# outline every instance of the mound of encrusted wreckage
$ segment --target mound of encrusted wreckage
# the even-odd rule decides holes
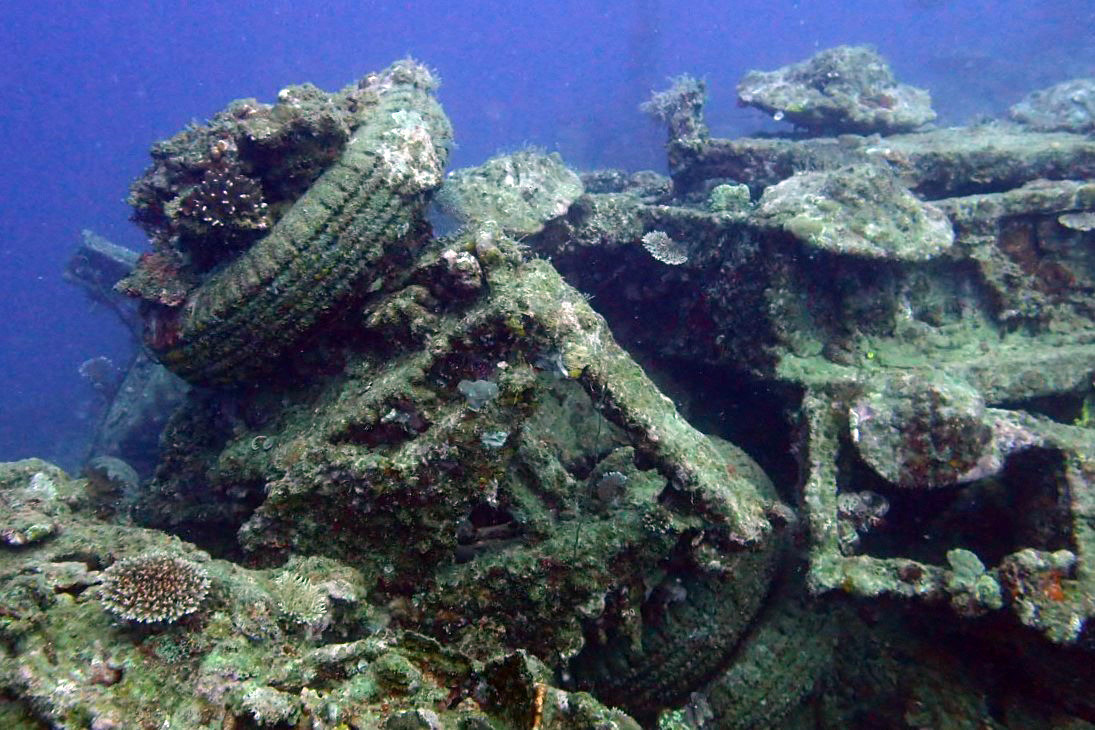
[[[825,130],[795,119],[811,135],[729,140],[710,137],[703,119],[703,83],[686,76],[645,106],[669,127],[670,188],[628,189],[625,176],[598,175],[598,186],[527,243],[548,258],[604,314],[618,340],[683,404],[691,420],[743,446],[771,474],[785,499],[801,510],[807,534],[807,586],[812,594],[847,593],[864,610],[885,610],[896,605],[931,615],[979,651],[1023,657],[1006,664],[1042,697],[1092,722],[1095,713],[1082,688],[1095,679],[1090,660],[1095,641],[1088,619],[1095,611],[1095,387],[1095,140],[1041,120],[1031,127],[1004,122],[890,135],[893,126],[883,122],[859,135],[811,136]],[[754,74],[738,90],[752,104]]]
[[[670,177],[603,171],[576,176],[557,156],[528,150],[441,176],[452,136],[426,68],[404,61],[335,94],[293,86],[273,106],[247,100],[153,148],[153,168],[135,184],[131,202],[154,244],[117,286],[139,300],[149,353],[192,386],[163,434],[155,479],[138,487],[116,454],[99,455],[79,481],[40,461],[9,464],[0,471],[3,713],[9,727],[553,728],[1082,727],[1093,721],[1090,614],[1095,613],[1093,451],[1095,139],[1007,124],[895,134],[931,120],[926,93],[900,84],[868,48],[840,48],[774,75],[750,74],[741,97],[818,135],[854,129],[858,135],[726,140],[710,138],[703,120],[704,84],[685,77],[646,106],[669,126]],[[432,198],[459,226],[435,237],[425,217]],[[786,88],[814,72],[832,81],[803,96]]]

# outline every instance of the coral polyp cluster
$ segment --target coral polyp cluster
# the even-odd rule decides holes
[[[233,249],[246,248],[270,226],[267,204],[264,200],[261,186],[251,178],[230,169],[211,169],[206,171],[200,184],[187,195],[179,206],[178,214],[181,232],[180,243],[191,255],[191,261],[197,269],[204,270],[221,260],[226,259]]]
[[[100,599],[105,609],[123,619],[140,623],[171,623],[197,610],[205,599],[209,589],[209,576],[202,567],[191,561],[164,553],[149,553],[119,560],[103,572]]]

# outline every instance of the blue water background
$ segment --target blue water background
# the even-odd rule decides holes
[[[94,414],[95,393],[76,371],[83,360],[103,354],[123,364],[132,346],[116,318],[60,279],[63,266],[87,227],[133,249],[145,246],[124,202],[129,183],[146,167],[148,145],[214,113],[234,98],[253,96],[269,102],[284,85],[308,81],[333,90],[408,54],[438,70],[443,82],[440,97],[454,124],[458,144],[451,164],[462,167],[528,143],[559,151],[575,167],[663,168],[663,132],[638,112],[636,106],[672,75],[689,72],[709,81],[708,121],[717,135],[738,135],[778,125],[735,104],[734,85],[749,68],[771,69],[840,43],[872,43],[888,58],[900,79],[930,88],[943,121],[953,124],[1002,111],[1029,90],[1081,75],[1095,76],[1095,2],[1057,2],[896,0],[843,2],[720,1],[396,2],[35,2],[11,0],[0,9],[0,392],[0,460],[38,455],[74,468]]]

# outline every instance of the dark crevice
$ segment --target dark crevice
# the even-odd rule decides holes
[[[957,547],[972,551],[988,566],[996,565],[1006,556],[1025,547],[1043,550],[1075,549],[1064,536],[1070,535],[1067,484],[1065,480],[1063,458],[1059,451],[1036,448],[1013,454],[999,475],[965,484],[932,489],[902,489],[890,486],[859,461],[850,467],[848,482],[857,490],[867,489],[883,495],[890,504],[882,523],[862,536],[860,552],[879,558],[904,557],[932,564],[947,565],[946,552]]]
[[[753,379],[747,374],[720,367],[662,360],[655,362],[642,361],[644,368],[662,392],[671,397],[690,424],[699,431],[731,442],[747,453],[767,474],[784,500],[794,503],[794,493],[799,477],[799,463],[792,450],[794,434],[794,416],[801,402],[802,390],[796,387]]]
[[[75,552],[62,553],[51,557],[50,562],[56,563],[75,562],[82,563],[86,566],[88,571],[96,571],[103,570],[106,566],[97,554],[85,551],[73,551]]]
[[[1001,409],[1014,410],[1020,410],[1043,416],[1059,423],[1073,425],[1082,420],[1084,407],[1084,398],[1082,394],[1063,393],[1065,394],[1055,394],[1018,401],[1007,401],[992,405]]]
[[[455,557],[457,563],[468,562],[485,553],[493,553],[515,544],[521,540],[522,530],[518,521],[508,510],[481,503],[472,507],[468,516],[457,525]]]

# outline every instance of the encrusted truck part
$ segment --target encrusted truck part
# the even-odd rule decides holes
[[[496,156],[480,166],[450,171],[436,199],[442,208],[464,224],[494,221],[509,235],[518,236],[536,233],[542,229],[546,221],[564,215],[571,204],[583,191],[583,184],[578,175],[567,167],[557,153],[548,154],[532,149],[525,149],[512,154]]]
[[[1009,116],[1018,122],[1037,130],[1060,130],[1083,133],[1095,130],[1095,79],[1087,78],[1079,78],[1062,82],[1048,88],[1032,92],[1009,110]]]
[[[424,67],[404,61],[371,79],[369,89],[375,93],[375,104],[352,134],[341,155],[289,209],[266,236],[187,293],[177,307],[153,306],[149,315],[149,342],[165,366],[194,383],[230,383],[270,369],[284,352],[310,330],[318,320],[385,273],[386,260],[402,257],[422,234],[421,217],[427,194],[439,185],[451,140],[451,127],[432,94],[436,82]]]
[[[953,127],[885,137],[848,134],[801,140],[781,138],[753,138],[727,139],[708,136],[703,120],[702,106],[689,105],[686,110],[696,118],[688,127],[703,130],[699,136],[675,136],[672,127],[667,147],[669,168],[678,194],[699,189],[706,180],[724,178],[747,184],[756,193],[798,172],[826,170],[864,162],[882,162],[889,166],[915,193],[930,198],[1006,190],[1040,178],[1053,179],[1083,178],[1095,175],[1095,141],[1086,135],[1066,132],[1037,132],[1009,123],[996,122],[970,127]]]
[[[580,196],[568,214],[528,240],[603,312],[623,345],[666,380],[710,381],[696,395],[683,386],[674,394],[690,412],[703,414],[783,480],[776,483],[801,495],[809,533],[811,588],[871,598],[885,596],[945,607],[961,618],[994,614],[993,621],[1031,626],[1057,644],[1090,645],[1095,589],[1091,579],[1092,425],[1095,421],[1095,270],[1091,255],[1095,216],[1095,146],[1085,135],[1032,132],[1006,122],[882,138],[847,135],[829,139],[712,140],[706,135],[695,84],[684,81],[652,102],[671,128],[668,147],[676,197],[657,205],[617,188]],[[782,455],[760,439],[749,442],[754,420],[779,409],[791,416],[777,425],[791,442]],[[683,261],[663,262],[643,251],[643,238],[656,229],[682,245]],[[727,179],[750,187],[750,201],[726,209]],[[956,621],[964,631],[977,632],[978,622]],[[770,401],[749,396],[764,389],[776,394]],[[727,415],[749,413],[741,425]],[[732,387],[740,402],[721,395]]]
[[[578,687],[587,687],[610,704],[622,706],[641,720],[653,718],[661,708],[681,703],[698,687],[697,679],[706,679],[727,665],[732,651],[752,628],[784,555],[780,545],[771,543],[763,549],[719,554],[708,546],[689,559],[666,564],[658,582],[649,584],[641,601],[630,595],[628,586],[609,594],[605,613],[586,628],[586,645],[568,666],[568,674]],[[733,470],[751,464],[730,444],[713,440],[714,445]],[[750,477],[771,504],[778,504],[773,486],[757,466]],[[641,624],[627,615],[637,610],[643,618]]]
[[[806,388],[796,429],[807,436],[796,448],[812,542],[811,585],[867,596],[886,594],[950,604],[962,616],[1005,610],[1059,642],[1075,641],[1093,610],[1088,522],[1090,429],[1036,417],[1047,401],[1087,405],[1049,409],[1059,419],[1091,424],[1091,380],[1095,365],[1095,333],[1092,328],[1090,232],[1076,224],[1093,206],[1090,181],[1037,181],[1009,191],[934,201],[955,229],[954,241],[941,257],[965,259],[960,266],[893,255],[862,265],[856,252],[787,256],[795,239],[784,232],[764,233],[769,221],[757,213],[745,218],[673,206],[644,204],[626,194],[583,195],[566,217],[532,240],[602,308],[620,338],[644,352],[757,369],[758,377]],[[643,256],[639,240],[654,219],[698,254],[672,268]],[[1004,519],[962,520],[963,511],[993,505],[1001,493],[1032,507],[1011,511],[1014,527],[996,533],[975,527]],[[935,533],[959,532],[950,543],[923,539],[913,524],[938,524]],[[841,298],[829,309],[814,272]],[[630,276],[645,283],[617,296],[619,279]],[[822,334],[835,321],[844,321],[855,339],[844,339],[837,330]],[[751,321],[729,318],[742,308],[753,313]],[[741,332],[753,333],[752,342],[736,347]],[[888,211],[881,209],[874,225],[885,225]],[[773,361],[754,360],[767,349]]]
[[[911,130],[935,120],[928,91],[897,82],[884,59],[869,46],[839,46],[821,51],[808,59],[771,72],[751,71],[740,82],[737,89],[740,102],[772,114],[775,120],[786,120],[813,132],[891,133]]]
[[[979,550],[1003,555],[994,566],[986,567],[977,553],[965,547],[952,548],[938,564],[914,557],[885,557],[866,554],[846,539],[855,528],[844,524],[849,517],[841,508],[841,486],[857,479],[848,444],[858,442],[857,405],[842,413],[833,403],[856,403],[857,394],[870,386],[848,386],[808,393],[804,403],[810,461],[803,489],[811,536],[810,585],[814,591],[840,590],[861,596],[891,595],[949,604],[961,616],[976,616],[1003,609],[1012,612],[1021,623],[1044,632],[1053,642],[1074,642],[1095,610],[1095,532],[1090,525],[1095,506],[1095,466],[1090,459],[1095,440],[1090,428],[1062,424],[1022,412],[986,408],[979,425],[989,429],[994,456],[980,460],[981,478],[961,486],[969,496],[949,510],[961,513],[963,503],[993,502],[992,492],[1010,489],[1021,503],[1008,506],[1020,512],[1010,528],[1028,545],[1008,554],[1006,545],[982,541]],[[906,450],[931,443],[938,447],[951,441],[947,418],[940,416],[929,428],[909,421],[902,432]],[[1045,514],[1023,513],[1022,501],[1057,505]],[[915,469],[894,477],[912,479]],[[931,518],[922,529],[933,530]]]
[[[240,544],[257,557],[290,551],[336,557],[360,568],[392,603],[397,624],[433,635],[479,658],[523,648],[560,670],[588,643],[629,666],[626,673],[583,657],[573,672],[574,686],[644,714],[682,698],[725,660],[760,608],[783,551],[789,510],[780,508],[762,473],[740,449],[713,443],[691,427],[614,340],[603,319],[544,260],[523,260],[520,246],[486,225],[427,248],[407,288],[383,295],[367,306],[363,319],[370,344],[350,356],[341,374],[296,393],[246,396],[233,410],[266,413],[261,424],[236,423],[235,433],[212,444],[201,440],[222,418],[215,403],[194,402],[169,432],[170,446],[158,479],[137,514],[164,523],[183,516],[209,523],[214,511],[258,505],[239,527]],[[646,636],[647,652],[629,652],[627,637]],[[619,691],[623,675],[634,696]]]
[[[977,266],[1003,319],[1018,322],[1044,322],[1052,318],[1061,322],[1053,328],[1064,333],[1064,323],[1073,320],[1076,334],[1061,345],[1084,343],[1091,334],[1078,331],[1090,329],[1091,305],[1081,293],[1095,285],[1088,252],[1091,232],[1075,223],[1095,214],[1095,183],[1090,180],[1038,180],[1004,192],[943,199],[935,202],[952,220],[962,249]]]
[[[918,261],[931,259],[943,253],[953,244],[954,236],[950,222],[939,208],[916,198],[891,172],[878,165],[858,165],[824,172],[802,172],[766,189],[758,204],[753,220],[785,230],[811,248],[852,256],[868,258]]]
[[[776,590],[750,632],[735,649],[733,662],[702,686],[690,692],[686,703],[678,709],[665,711],[659,717],[658,730],[684,730],[698,727],[725,730],[748,730],[765,727],[796,727],[790,716],[803,712],[812,713],[815,709],[804,706],[825,682],[837,651],[839,632],[856,621],[847,608],[837,603],[814,599],[805,594],[800,577],[792,577]]]

